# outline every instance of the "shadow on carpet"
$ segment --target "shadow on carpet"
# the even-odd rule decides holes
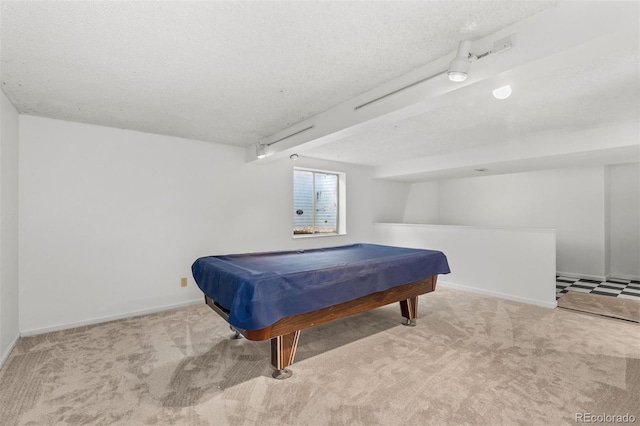
[[[591,314],[640,323],[640,301],[619,298],[608,296],[575,292],[569,291],[557,300],[557,307]]]

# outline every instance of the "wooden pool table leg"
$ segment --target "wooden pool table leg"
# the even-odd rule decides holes
[[[418,296],[404,300],[400,301],[401,314],[406,319],[401,323],[406,326],[416,326],[416,321],[418,309]]]
[[[293,363],[296,351],[300,333],[299,330],[295,332],[275,337],[271,339],[271,363],[277,369],[271,376],[277,379],[284,379],[289,378],[292,374],[292,372],[286,368]]]

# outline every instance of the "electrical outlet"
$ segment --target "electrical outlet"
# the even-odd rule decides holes
[[[186,277],[182,277],[181,280],[181,287],[186,287],[187,285],[187,279]]]

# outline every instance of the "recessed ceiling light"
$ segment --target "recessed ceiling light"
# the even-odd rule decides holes
[[[501,100],[506,99],[512,94],[512,89],[510,85],[506,85],[493,90],[493,96],[497,99]]]

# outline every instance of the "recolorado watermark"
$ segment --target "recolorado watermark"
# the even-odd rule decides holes
[[[575,422],[580,423],[594,424],[599,423],[635,423],[637,418],[633,415],[628,413],[624,414],[596,414],[585,412],[580,413],[575,413]]]

